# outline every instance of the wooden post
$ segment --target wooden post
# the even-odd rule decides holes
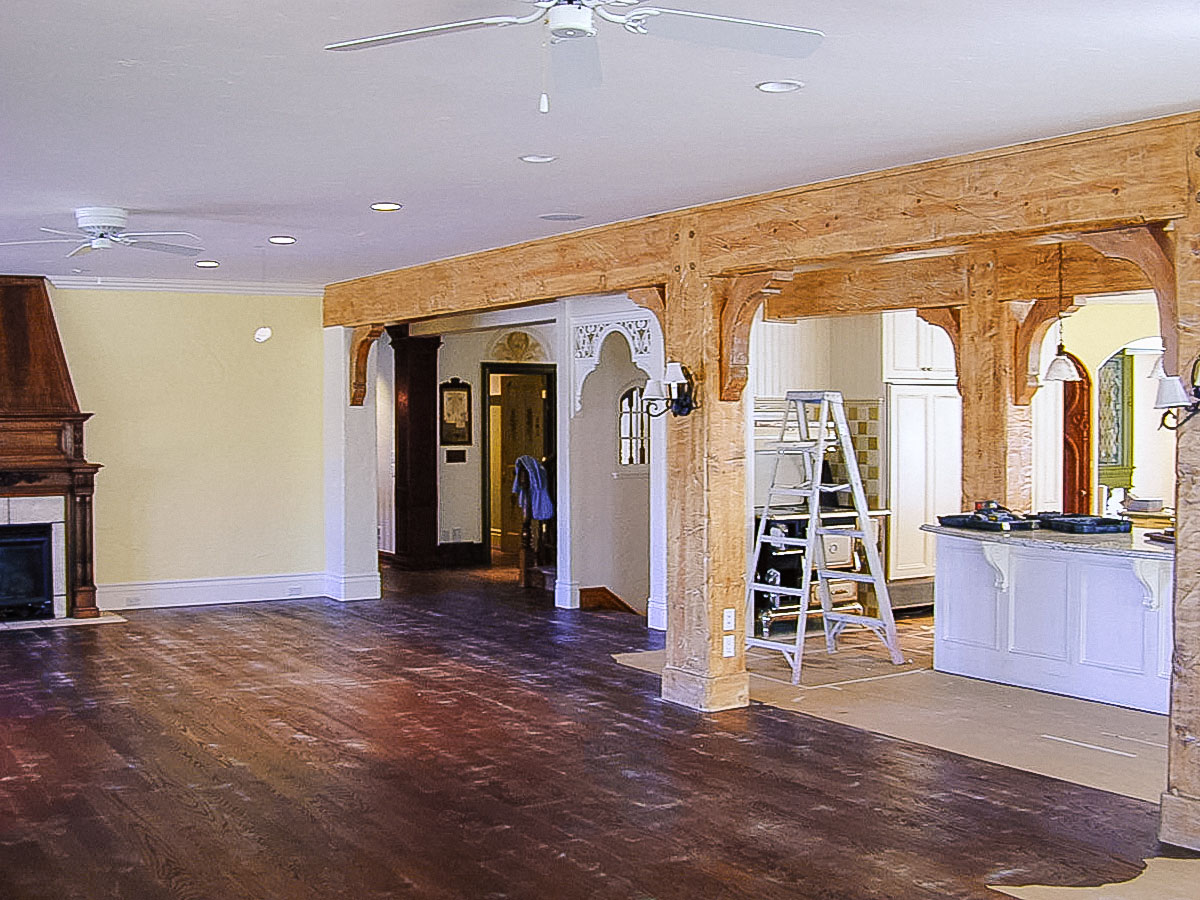
[[[967,303],[960,314],[959,381],[963,404],[963,448],[971,448],[963,457],[963,509],[969,509],[974,501],[992,499],[1014,510],[1027,511],[1032,501],[1032,408],[1015,404],[1014,344],[1019,318],[1009,304],[1000,301],[997,290],[996,256],[991,250],[969,254],[967,266]]]
[[[683,220],[672,236],[676,251],[671,281],[667,283],[665,343],[667,359],[682,363],[694,377],[699,408],[686,417],[669,416],[667,450],[670,475],[667,485],[668,523],[667,645],[662,687],[664,699],[707,712],[748,705],[748,679],[744,662],[744,576],[746,564],[745,455],[745,420],[742,400],[721,400],[720,331],[721,312],[711,284],[700,276],[696,221],[690,217]],[[723,610],[735,609],[735,629],[723,629]],[[732,656],[722,655],[725,635],[732,637]]]
[[[1174,604],[1174,641],[1168,757],[1168,787],[1161,800],[1160,838],[1165,842],[1200,851],[1200,467],[1200,419],[1183,426],[1177,434],[1176,493],[1176,546]],[[1175,221],[1174,260],[1176,287],[1179,374],[1189,377],[1193,360],[1200,354],[1200,197],[1200,128],[1192,126],[1188,144],[1190,209],[1187,217]],[[1162,323],[1165,335],[1171,323]]]

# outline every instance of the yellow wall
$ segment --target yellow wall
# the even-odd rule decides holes
[[[81,409],[94,413],[85,430],[88,460],[105,466],[97,475],[95,500],[96,580],[98,584],[317,572],[324,570],[322,471],[322,327],[320,298],[96,290],[52,290],[52,301]],[[260,345],[252,339],[256,327],[271,326],[274,337]]]

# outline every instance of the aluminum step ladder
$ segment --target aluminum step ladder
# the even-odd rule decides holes
[[[827,652],[836,653],[837,638],[847,626],[862,626],[876,633],[888,650],[893,664],[903,663],[883,568],[840,392],[834,391],[792,391],[787,393],[778,441],[773,444],[772,480],[759,522],[747,580],[746,646],[781,651],[792,668],[794,684],[800,681],[807,618],[813,585],[817,588]],[[794,644],[758,637],[754,635],[756,595],[796,597],[800,610]],[[754,579],[764,546],[802,548],[799,585],[793,588]],[[878,616],[834,610],[829,583],[836,580],[870,584],[874,589]],[[823,536],[836,535],[857,543],[866,562],[865,570],[832,569],[826,563]],[[832,491],[850,491],[856,520],[853,529],[825,525],[820,495]],[[771,532],[772,514],[808,513],[805,537],[790,537]],[[839,452],[848,479],[846,484],[822,484],[823,463],[829,451]],[[793,475],[780,470],[785,459]]]

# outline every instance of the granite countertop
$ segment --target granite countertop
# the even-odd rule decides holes
[[[1106,555],[1174,561],[1175,545],[1150,541],[1144,536],[1152,529],[1134,528],[1130,533],[1084,534],[1072,534],[1043,529],[1024,531],[995,532],[927,524],[920,527],[923,531],[952,537],[1048,550],[1065,550]]]

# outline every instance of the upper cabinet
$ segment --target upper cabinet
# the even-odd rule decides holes
[[[888,382],[955,382],[957,378],[953,345],[944,330],[919,318],[915,309],[884,313],[882,317],[883,333],[883,379]]]

